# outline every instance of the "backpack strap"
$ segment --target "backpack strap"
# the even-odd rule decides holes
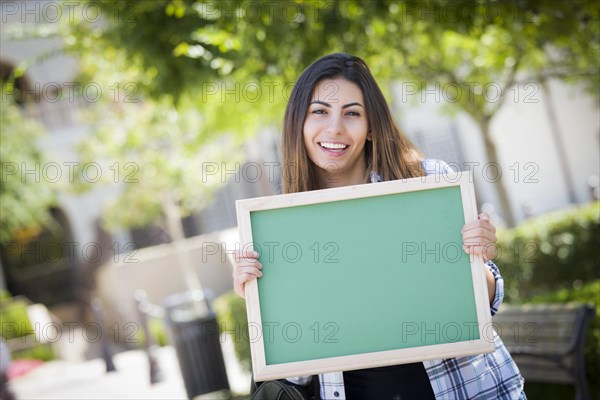
[[[309,394],[311,400],[321,400],[320,393],[320,382],[319,375],[313,375],[311,381],[305,389],[307,394]],[[250,400],[256,392],[263,382],[255,382],[252,376],[250,387]],[[300,386],[282,379],[283,380],[278,380],[288,386],[296,387]]]
[[[321,399],[320,394],[320,379],[319,375],[313,375],[312,378],[311,384],[310,383],[309,389],[309,393],[312,392],[313,394],[313,399],[315,400],[319,400]],[[310,386],[312,386],[312,390],[310,390]]]

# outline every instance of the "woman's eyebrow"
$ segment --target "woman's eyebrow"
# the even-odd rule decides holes
[[[325,106],[329,108],[331,108],[331,104],[328,103],[323,101],[318,100],[314,100],[309,104],[319,104]]]
[[[346,108],[357,105],[358,106],[360,106],[364,108],[364,107],[361,103],[357,102],[351,102],[353,103],[349,103],[342,106],[343,109]]]
[[[364,107],[361,103],[357,102],[351,102],[353,103],[349,103],[342,106],[342,110],[343,109],[353,106],[360,106],[364,108]],[[315,100],[310,103],[311,104],[320,104],[327,107],[331,108],[331,104],[328,103],[320,100]]]

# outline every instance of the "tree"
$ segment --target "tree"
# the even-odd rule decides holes
[[[372,2],[346,1],[258,2],[249,0],[213,2],[185,1],[122,2],[105,0],[93,3],[100,7],[106,20],[105,24],[89,24],[84,21],[69,25],[68,48],[81,54],[84,75],[88,79],[103,80],[105,88],[129,86],[142,95],[146,103],[166,104],[182,116],[193,109],[202,120],[194,134],[197,138],[218,137],[225,132],[237,144],[259,128],[281,118],[286,98],[284,88],[289,88],[302,69],[319,56],[335,51],[344,51],[361,55],[371,66],[375,75],[384,80],[401,77],[419,82],[447,87],[455,97],[450,106],[471,116],[481,129],[489,162],[498,163],[496,146],[490,135],[490,122],[520,79],[556,78],[583,81],[592,89],[598,86],[598,8],[588,2],[558,3],[554,1],[517,0],[513,2],[480,1]],[[514,220],[503,183],[497,185],[502,212],[510,226]],[[137,140],[121,148],[120,161],[146,146],[138,129]],[[114,148],[119,136],[109,135],[95,147],[100,155],[107,148]],[[158,196],[150,196],[147,210],[159,210]],[[191,142],[203,146],[210,142],[203,139]],[[494,91],[504,95],[490,101]],[[182,180],[173,180],[175,188]],[[178,203],[186,203],[178,195]],[[188,149],[200,149],[188,144]]]
[[[384,47],[397,49],[401,56],[401,61],[395,71],[416,82],[415,89],[422,90],[433,84],[443,89],[449,98],[449,108],[466,112],[478,124],[484,140],[488,161],[499,166],[498,152],[490,131],[490,123],[507,98],[515,93],[515,88],[521,82],[539,81],[544,89],[545,80],[553,78],[582,83],[597,97],[600,77],[600,45],[599,8],[591,2],[584,1],[566,2],[521,0],[501,3],[490,1],[475,2],[465,1],[435,1],[419,3],[404,3],[390,8],[392,16],[375,20],[374,27],[392,23],[398,33],[394,35],[383,35]],[[508,225],[514,225],[515,220],[501,177],[496,186],[502,212]],[[407,16],[412,17],[412,23],[399,23],[389,22]],[[565,180],[570,184],[568,175]]]
[[[205,172],[215,164],[220,169],[241,159],[240,146],[261,127],[269,125],[280,119],[297,72],[324,51],[320,37],[325,31],[336,38],[347,27],[341,23],[326,24],[334,11],[330,4],[294,3],[292,8],[280,8],[275,2],[231,1],[208,3],[163,0],[150,2],[93,1],[94,5],[101,8],[106,24],[92,24],[82,18],[57,29],[65,38],[65,51],[73,53],[80,60],[81,70],[80,82],[96,84],[105,95],[93,107],[94,135],[79,148],[85,162],[103,162],[108,169],[129,168],[119,174],[134,173],[136,180],[125,182],[123,193],[107,211],[106,220],[113,228],[145,225],[165,214],[164,193],[168,193],[182,216],[201,209],[221,182]],[[257,16],[239,17],[253,9]],[[82,181],[82,188],[91,186]],[[347,17],[335,19],[344,22]],[[281,57],[289,61],[283,64]]]
[[[520,80],[558,78],[573,82],[583,82],[591,93],[599,93],[599,10],[592,2],[518,1],[500,3],[489,1],[368,2],[354,0],[330,2],[257,2],[252,0],[212,2],[161,0],[149,2],[127,2],[105,0],[90,2],[102,12],[103,23],[92,23],[83,18],[84,13],[74,13],[78,20],[62,19],[63,26],[44,27],[42,35],[61,34],[65,39],[65,51],[74,53],[82,62],[81,83],[95,82],[102,88],[103,100],[118,100],[101,104],[103,122],[114,122],[115,135],[110,134],[106,125],[91,142],[96,146],[84,145],[83,153],[89,160],[106,159],[120,168],[146,165],[149,155],[144,141],[172,142],[171,154],[193,154],[212,142],[215,149],[224,149],[218,141],[223,134],[229,135],[230,155],[260,127],[280,121],[291,85],[301,70],[319,56],[335,51],[359,54],[368,61],[376,77],[385,82],[401,77],[426,84],[447,85],[457,96],[451,107],[467,112],[479,125],[485,142],[489,161],[498,162],[496,147],[489,134],[489,124],[506,97],[491,102],[485,89],[505,93]],[[162,206],[156,193],[162,193],[167,181],[178,187],[187,180],[185,163],[174,163],[166,157],[168,151],[149,164],[164,177],[148,184],[127,185],[123,198],[127,204],[138,204],[135,213],[113,211],[110,220],[123,225],[146,223],[161,214]],[[197,199],[207,197],[209,190],[199,189],[202,195],[189,190],[184,194],[174,196],[184,215],[202,205]],[[150,131],[169,132],[168,127],[154,124],[169,115],[189,127],[159,138]],[[512,220],[507,197],[501,184],[497,186],[505,218]],[[221,156],[204,154],[207,160],[219,162]],[[143,105],[129,102],[143,100]]]
[[[0,115],[0,171],[1,175],[0,196],[0,242],[6,244],[10,242],[25,243],[31,238],[35,237],[45,226],[49,226],[52,220],[49,211],[50,207],[56,204],[56,183],[42,177],[45,164],[43,153],[35,146],[31,146],[39,139],[44,129],[41,125],[23,115],[23,110],[13,102],[13,87],[2,85],[2,105]]]
[[[112,170],[126,168],[135,175],[125,183],[123,192],[105,214],[108,225],[114,227],[140,226],[162,217],[176,247],[183,236],[180,221],[181,216],[200,209],[220,182],[216,176],[206,174],[205,166],[215,165],[221,170],[227,162],[235,161],[241,143],[261,126],[269,125],[283,113],[286,97],[299,68],[321,54],[321,34],[326,26],[338,36],[344,28],[338,24],[326,24],[325,18],[332,9],[311,3],[293,3],[294,9],[282,9],[275,2],[229,1],[209,3],[162,0],[150,2],[93,1],[105,18],[104,24],[91,24],[82,19],[62,26],[60,30],[65,37],[66,51],[74,53],[81,62],[81,82],[92,82],[111,95],[93,106],[95,126],[93,136],[79,148],[85,162],[100,162]],[[199,288],[200,284],[191,272],[191,260],[181,259],[183,271],[192,288]],[[255,23],[248,17],[240,18],[239,12],[246,12],[253,7],[259,7]],[[314,18],[306,18],[307,13],[314,14]],[[82,188],[91,186],[82,181]],[[281,63],[284,56],[289,63]]]

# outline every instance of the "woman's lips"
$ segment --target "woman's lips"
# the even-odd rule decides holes
[[[345,152],[350,146],[346,144],[341,143],[329,142],[318,142],[319,145],[321,149],[328,153],[333,154],[341,154]]]

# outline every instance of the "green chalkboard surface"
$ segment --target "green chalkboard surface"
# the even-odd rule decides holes
[[[305,205],[295,199],[289,207],[279,202],[273,209],[263,202],[254,210],[248,209],[252,242],[255,250],[259,252],[264,274],[257,282],[257,295],[260,321],[253,320],[256,314],[249,313],[250,321],[256,324],[250,332],[259,342],[264,358],[264,367],[288,365],[320,366],[319,359],[355,360],[351,356],[382,354],[382,365],[388,364],[384,355],[404,349],[421,349],[425,359],[434,357],[425,350],[440,345],[464,344],[463,349],[482,341],[481,315],[478,311],[474,283],[472,261],[463,250],[461,229],[466,220],[461,182],[446,184],[410,182],[412,190],[393,193],[389,190],[359,198],[354,191],[345,191],[349,196],[324,196],[325,201],[318,203],[314,194]]]

